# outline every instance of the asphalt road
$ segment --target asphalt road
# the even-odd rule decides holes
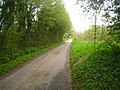
[[[66,43],[64,44],[59,46],[51,50],[37,58],[31,62],[27,64],[23,67],[10,75],[5,78],[4,77],[1,81],[0,79],[0,90],[71,90],[71,84],[70,86],[71,79],[70,81],[69,64],[69,51],[70,43]]]

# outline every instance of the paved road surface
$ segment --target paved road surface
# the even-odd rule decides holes
[[[20,69],[7,77],[1,80],[0,81],[0,90],[71,90],[70,87],[70,76],[68,67],[69,63],[69,51],[70,43],[66,43],[62,45],[54,49],[53,49],[34,60]]]

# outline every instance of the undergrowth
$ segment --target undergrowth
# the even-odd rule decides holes
[[[1,60],[0,63],[0,76],[4,74],[10,70],[18,66],[19,65],[24,63],[41,54],[59,45],[63,43],[64,42],[61,43],[53,44],[45,46],[40,46],[39,48],[35,48],[31,47],[32,48],[27,48],[23,51],[19,52],[21,51],[14,51],[17,53],[12,53],[12,55],[6,55],[8,56],[5,55],[1,56],[0,59]]]
[[[120,77],[119,79],[120,73],[120,50],[119,48],[115,49],[115,47],[105,46],[107,45],[103,44],[96,45],[96,49],[93,43],[90,43],[86,41],[74,40],[76,41],[73,41],[71,49],[71,68],[72,82],[73,90],[119,90],[120,88]],[[79,62],[79,61],[81,57],[87,57],[81,59],[83,60],[74,67],[75,63]]]

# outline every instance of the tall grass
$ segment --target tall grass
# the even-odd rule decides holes
[[[78,40],[74,40],[72,43],[71,48],[71,53],[70,60],[71,68],[72,68],[74,64],[78,62],[84,58],[86,58],[92,51],[93,53],[94,47],[93,43],[85,41]]]
[[[72,81],[73,86],[73,90],[119,90],[120,88],[120,54],[115,53],[115,52],[112,47],[107,46],[104,44],[100,44],[96,46],[96,48],[93,46],[95,45],[86,41],[74,40],[76,41],[73,41],[71,49],[71,56],[70,60],[71,64],[71,72],[73,83]],[[83,57],[85,58],[80,58]]]

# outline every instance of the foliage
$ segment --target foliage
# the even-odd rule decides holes
[[[1,50],[0,57],[0,62],[7,62],[20,56],[23,54],[28,54],[37,51],[37,49],[45,45],[45,46],[48,45],[60,42],[64,39],[63,38],[64,34],[70,32],[71,30],[71,24],[70,19],[67,13],[61,0],[0,0],[0,52]]]
[[[96,41],[106,42],[104,41],[108,40],[108,28],[104,26],[98,26],[97,24],[96,29]],[[94,26],[95,28],[94,24],[92,27],[84,32],[79,34],[78,37],[79,39],[84,40],[94,41],[94,33],[95,35]]]
[[[120,86],[120,77],[119,79],[120,73],[120,49],[119,47],[111,46],[106,46],[106,44],[98,44],[100,45],[96,46],[96,50],[95,47],[90,47],[88,46],[86,45],[87,41],[85,42],[77,40],[74,40],[72,46],[72,51],[70,51],[75,53],[71,53],[71,57],[77,57],[71,59],[71,62],[76,61],[73,63],[78,63],[74,66],[72,62],[71,65],[71,70],[73,86],[73,90],[106,90],[119,90]],[[80,54],[82,53],[76,54],[79,52],[84,52],[87,54]],[[85,46],[83,47],[79,47],[80,44],[82,44]],[[82,62],[81,59],[79,59],[81,55],[81,57],[85,57],[87,58],[82,58]],[[94,44],[90,43],[93,44],[90,46],[94,46]],[[75,49],[78,48],[78,51]],[[116,50],[117,47],[117,52]],[[86,51],[86,47],[87,49]]]
[[[38,51],[38,49],[33,47],[29,48],[26,48],[25,50],[25,54],[28,54]]]
[[[92,42],[83,41],[75,39],[72,43],[71,48],[71,54],[70,59],[71,69],[73,67],[75,63],[79,61],[80,58],[84,58],[89,55],[87,54],[90,52],[92,52],[91,47],[95,47],[90,43]]]
[[[0,76],[4,74],[10,70],[13,69],[19,65],[24,63],[39,55],[57,46],[63,43],[56,43],[58,44],[54,44],[47,46],[45,46],[41,49],[36,49],[38,50],[34,52],[34,50],[37,50],[34,48],[30,48],[26,50],[29,51],[29,50],[33,52],[30,53],[25,55],[25,54],[11,60],[7,61],[6,60],[10,58],[7,56],[1,57],[6,59],[3,60],[2,61],[0,56],[0,60],[3,62],[0,62]]]
[[[119,38],[120,40],[120,0],[77,0],[80,4],[80,1],[85,2],[83,3],[87,4],[82,6],[87,10],[85,11],[90,11],[88,12],[92,11],[96,12],[97,9],[98,13],[101,13],[102,15],[101,20],[102,18],[105,22],[108,29],[109,27],[109,32],[108,30],[109,34],[108,32],[110,39],[109,37],[108,42],[111,44],[118,45],[120,42]]]
[[[119,79],[120,73],[120,0],[76,0],[79,2],[77,3],[82,3],[79,1],[83,1],[81,2],[84,3],[82,6],[84,9],[84,11],[91,12],[94,16],[95,14],[95,25],[88,30],[86,31],[82,34],[80,34],[79,38],[84,40],[88,40],[92,42],[87,45],[86,46],[85,42],[75,41],[73,41],[73,43],[71,51],[71,68],[73,84],[73,90],[119,90],[120,86],[120,77]],[[96,25],[97,19],[96,15],[101,13],[102,15],[101,19],[104,21],[105,25],[99,26]],[[86,52],[86,54],[81,54],[81,52]],[[95,43],[93,45],[92,41],[94,40]],[[79,47],[80,45],[78,44],[82,44],[81,47]],[[89,47],[90,44],[93,47]],[[96,40],[99,42],[95,42]],[[86,49],[87,47],[87,51]]]

